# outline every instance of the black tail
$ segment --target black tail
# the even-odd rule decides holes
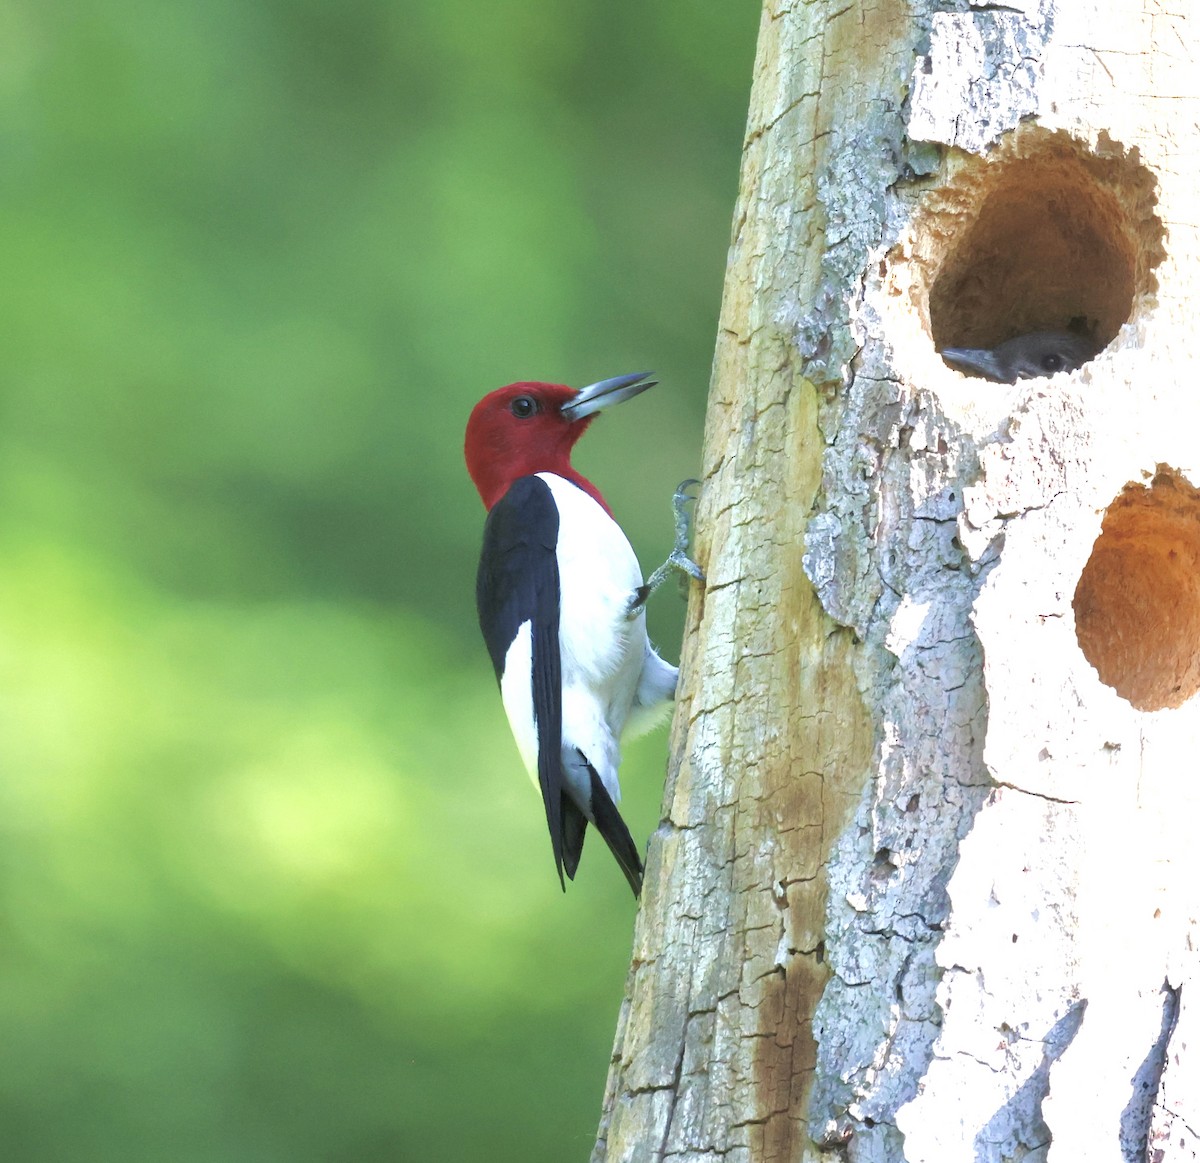
[[[625,823],[594,768],[583,754],[578,752],[590,775],[592,819],[594,823],[625,876],[635,896],[639,896],[643,878],[643,867],[637,848]],[[580,847],[582,843],[582,830],[580,836]]]
[[[587,827],[588,820],[579,807],[565,794],[562,798],[562,842],[561,847],[563,867],[568,877],[573,880],[577,870]]]

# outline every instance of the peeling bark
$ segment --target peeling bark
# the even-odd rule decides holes
[[[654,837],[594,1161],[874,1161],[1195,1159],[1200,1153],[1200,1056],[1194,1049],[1200,871],[1194,838],[1200,717],[1200,394],[1193,385],[1191,296],[1200,266],[1200,36],[1195,19],[1156,0],[1015,0],[1007,5],[812,1],[765,7],[709,407],[697,551],[710,581],[691,603],[662,823]],[[961,376],[937,356],[941,346],[989,346],[1026,331],[1085,328],[1105,350],[1076,372],[1006,385]]]

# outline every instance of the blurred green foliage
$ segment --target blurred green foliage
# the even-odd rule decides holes
[[[0,309],[4,338],[0,422],[0,1156],[21,1162],[477,1160],[564,1163],[591,1149],[635,909],[616,866],[594,840],[566,897],[559,893],[539,802],[522,774],[473,618],[473,575],[483,513],[460,461],[468,408],[488,389],[521,377],[578,383],[652,367],[664,385],[594,426],[577,459],[601,484],[648,566],[669,547],[671,487],[696,469],[759,5],[627,0],[469,0],[465,3],[285,0],[83,4],[0,0]],[[630,747],[623,772],[628,818],[641,838],[655,828],[665,747],[661,733]],[[677,647],[682,605],[656,597],[651,626],[669,656]]]

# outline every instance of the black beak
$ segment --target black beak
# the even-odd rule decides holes
[[[944,360],[959,369],[970,371],[1000,382],[1011,382],[1010,370],[1004,366],[993,350],[984,349],[944,348],[940,353]]]
[[[647,379],[651,372],[641,372],[603,380],[580,389],[576,396],[561,407],[560,412],[569,421],[574,422],[597,413],[604,409],[625,401],[656,385],[657,381]]]

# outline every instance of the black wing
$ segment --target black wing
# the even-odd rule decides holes
[[[566,845],[562,761],[561,658],[559,644],[560,583],[556,552],[560,516],[549,486],[537,476],[520,477],[490,511],[486,522],[476,588],[479,622],[498,681],[503,675],[507,652],[522,624],[531,623],[532,671],[532,699],[536,725],[538,778],[561,884],[565,862],[568,874],[573,877],[582,843],[582,830],[572,818],[570,845]]]

